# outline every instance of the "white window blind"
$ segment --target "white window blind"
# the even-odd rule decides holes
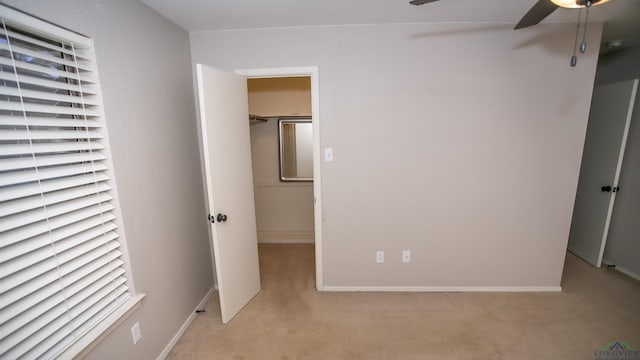
[[[0,359],[54,358],[70,347],[132,298],[123,246],[119,234],[108,150],[104,135],[100,91],[91,41],[78,35],[0,5],[0,125]]]

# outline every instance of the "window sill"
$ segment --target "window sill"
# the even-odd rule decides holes
[[[57,359],[82,359],[125,320],[135,312],[141,306],[141,302],[146,294],[137,294],[130,299],[122,306],[117,309],[92,329],[64,351],[58,355]]]

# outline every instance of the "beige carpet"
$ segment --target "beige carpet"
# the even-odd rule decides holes
[[[312,245],[260,245],[260,260],[262,291],[226,326],[221,324],[217,292],[206,306],[206,312],[198,316],[170,354],[169,359],[505,359],[513,360],[524,359],[594,359],[594,351],[613,341],[624,341],[636,349],[640,347],[640,283],[613,270],[594,268],[572,255],[567,257],[561,293],[319,293],[314,288],[314,251]]]

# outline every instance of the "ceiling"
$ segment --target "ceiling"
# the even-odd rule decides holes
[[[507,23],[515,25],[537,0],[442,0],[417,7],[409,4],[407,0],[152,0],[142,0],[147,5],[189,32],[306,26],[315,26],[359,24],[448,22],[483,23]],[[640,0],[612,0],[611,2],[591,9],[590,21],[605,21],[603,44],[622,38],[624,47],[640,45]],[[559,9],[542,22],[576,22],[577,10]],[[603,52],[609,50],[603,45]]]

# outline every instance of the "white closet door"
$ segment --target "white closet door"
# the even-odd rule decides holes
[[[213,219],[211,225],[212,229],[217,279],[223,323],[228,323],[260,290],[260,281],[252,171],[249,128],[247,84],[246,78],[207,66],[197,64],[197,76],[199,93],[200,115],[202,128],[209,212]]]
[[[625,82],[596,86],[593,95],[583,156],[568,246],[570,251],[597,267],[601,265],[614,203],[630,122],[638,81],[634,80]]]

